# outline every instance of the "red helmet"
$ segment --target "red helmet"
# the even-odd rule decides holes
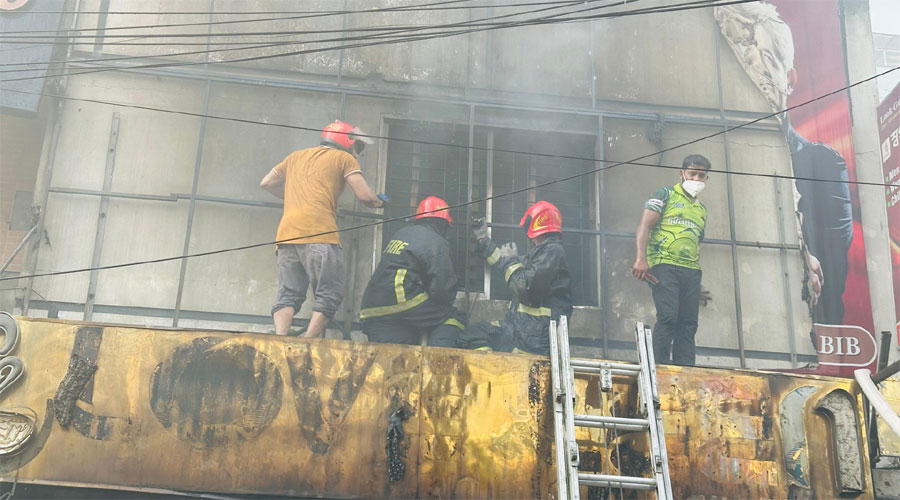
[[[374,144],[373,140],[366,136],[362,130],[348,123],[340,121],[334,121],[323,129],[321,136],[322,142],[326,142],[334,144],[350,152],[356,144],[356,152],[361,152],[367,144]]]
[[[421,201],[417,208],[417,213],[414,218],[416,220],[424,218],[437,218],[445,220],[452,225],[452,218],[448,209],[448,205],[446,201],[436,196],[428,196]]]
[[[527,209],[523,217],[520,222],[520,227],[524,227],[528,223],[527,234],[528,238],[534,238],[540,235],[553,232],[562,232],[562,218],[559,209],[551,203],[546,201],[538,201]]]

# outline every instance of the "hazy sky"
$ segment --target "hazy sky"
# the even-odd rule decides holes
[[[900,0],[870,0],[870,10],[873,32],[877,33],[896,34],[900,34]]]

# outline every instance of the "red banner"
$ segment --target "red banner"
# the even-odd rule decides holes
[[[874,370],[876,361],[873,320],[857,186],[816,181],[806,190],[817,195],[840,197],[850,194],[846,206],[852,214],[849,245],[834,229],[844,223],[835,215],[841,211],[819,203],[811,210],[817,210],[815,226],[803,230],[809,250],[822,264],[825,282],[819,301],[812,310],[819,363],[815,373],[848,376],[861,366]],[[793,90],[786,104],[790,106],[811,100],[848,84],[844,55],[840,9],[837,0],[806,1],[782,0],[774,3],[785,22],[792,28],[795,50],[794,65],[797,75]],[[821,168],[843,160],[846,166],[846,180],[856,181],[856,170],[848,92],[843,92],[790,111],[790,120],[798,134],[814,148],[829,148],[836,153],[836,158],[819,150],[808,173],[821,180],[834,180],[834,173]],[[792,151],[794,175],[801,176],[798,170],[798,155]],[[836,291],[841,291],[839,298],[827,296]],[[842,315],[833,314],[837,307],[842,307]]]
[[[886,188],[886,196],[887,212],[891,250],[893,289],[894,293],[895,309],[897,316],[897,338],[900,345],[900,187],[896,186],[900,183],[900,84],[898,84],[883,102],[878,107],[879,133],[881,144],[881,156],[885,183],[895,185]]]
[[[716,7],[715,16],[724,37],[746,73],[769,103],[771,110],[778,111],[811,101],[778,117],[791,159],[796,218],[800,237],[803,272],[802,290],[813,324],[812,336],[820,363],[802,371],[830,375],[851,376],[855,369],[865,366],[874,369],[875,355],[874,329],[857,187],[849,182],[857,180],[848,92],[821,97],[849,84],[845,67],[841,15],[838,0],[772,0]]]

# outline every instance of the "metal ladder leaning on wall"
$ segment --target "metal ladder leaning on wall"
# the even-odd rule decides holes
[[[640,322],[636,324],[635,334],[639,357],[639,364],[611,363],[602,361],[572,360],[570,356],[566,316],[561,316],[559,324],[551,320],[550,331],[555,437],[558,496],[560,500],[578,500],[580,494],[579,485],[619,488],[633,490],[655,490],[658,500],[672,500],[672,493],[662,420],[659,408],[659,399],[653,351],[651,330]],[[654,475],[650,478],[586,473],[579,473],[579,451],[575,436],[575,426],[630,432],[638,431],[649,432],[650,452],[650,465]],[[600,391],[607,392],[612,391],[612,376],[636,377],[639,391],[639,406],[644,418],[627,418],[611,416],[579,415],[574,413],[574,372],[589,374],[600,374]]]

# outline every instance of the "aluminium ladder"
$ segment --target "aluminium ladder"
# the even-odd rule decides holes
[[[559,322],[551,321],[550,332],[553,395],[558,495],[559,500],[579,500],[579,485],[621,489],[656,491],[657,500],[671,500],[672,494],[661,414],[659,410],[659,401],[651,331],[640,322],[636,324],[635,334],[639,353],[639,364],[634,364],[570,359],[566,316],[561,316]],[[578,446],[575,437],[575,426],[596,428],[628,432],[649,432],[650,452],[650,465],[654,475],[650,478],[588,473],[579,473],[578,468],[580,462]],[[600,389],[604,392],[612,391],[612,376],[636,377],[639,391],[639,406],[643,418],[626,418],[613,416],[581,415],[574,413],[574,372],[600,375]]]

